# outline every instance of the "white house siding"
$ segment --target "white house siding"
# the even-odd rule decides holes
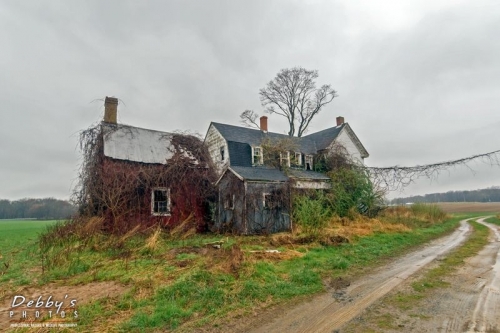
[[[297,180],[293,183],[293,187],[299,189],[330,189],[332,185],[328,182],[324,181],[313,181],[301,180]]]
[[[344,128],[337,137],[332,144],[339,143],[343,145],[353,160],[356,160],[362,163],[364,163],[364,159],[361,157],[361,153],[350,136]],[[329,147],[332,148],[332,146]]]
[[[213,162],[217,169],[217,173],[220,174],[229,163],[229,156],[228,145],[226,141],[217,129],[211,124],[205,139],[205,144],[207,145],[209,153],[211,157]],[[224,147],[225,156],[225,160],[221,162],[220,149],[222,147]]]

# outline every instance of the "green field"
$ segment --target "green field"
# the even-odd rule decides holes
[[[22,278],[26,268],[36,265],[37,255],[38,250],[36,243],[38,235],[46,230],[47,226],[55,223],[57,221],[19,220],[0,220],[0,283],[6,281],[13,279],[17,281],[17,284],[27,284],[31,282],[28,278]]]

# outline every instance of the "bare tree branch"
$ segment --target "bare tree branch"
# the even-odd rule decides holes
[[[470,169],[474,174],[474,170],[468,164],[473,161],[478,161],[495,166],[500,166],[500,150],[496,150],[488,153],[480,154],[455,160],[436,163],[424,165],[420,165],[408,167],[404,166],[376,167],[369,167],[363,166],[369,173],[374,183],[380,187],[390,191],[399,190],[413,183],[418,179],[424,177],[430,179],[436,179],[442,171],[446,171],[459,166],[464,166]]]
[[[318,70],[307,70],[301,67],[295,67],[290,69],[282,69],[273,80],[268,83],[265,88],[260,89],[260,99],[263,106],[266,107],[265,112],[272,114],[277,114],[284,117],[288,120],[289,126],[288,136],[294,136],[296,132],[296,127],[298,124],[297,136],[301,137],[306,131],[311,121],[321,110],[323,106],[331,102],[336,95],[336,91],[332,89],[330,85],[324,85],[317,90],[315,81],[318,76]]]
[[[259,119],[259,115],[252,110],[245,110],[240,114],[241,122],[242,123],[247,127],[254,127],[260,130],[260,126],[257,122],[258,117]]]

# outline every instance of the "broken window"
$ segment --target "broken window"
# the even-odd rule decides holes
[[[313,170],[313,156],[311,155],[305,155],[305,169],[308,170]]]
[[[280,193],[263,193],[263,208],[268,210],[277,209],[282,207],[282,197],[278,194]]]
[[[152,191],[152,215],[170,215],[170,190],[166,188],[154,188]]]
[[[299,152],[295,152],[295,157],[294,164],[298,166],[301,166],[302,164],[302,154]]]
[[[290,167],[290,153],[288,150],[287,152],[281,153],[280,154],[280,164],[281,166],[285,166]]]
[[[223,145],[221,148],[220,146],[220,153],[221,161],[224,161],[225,159],[225,150]]]
[[[253,147],[252,150],[253,159],[252,162],[253,165],[262,165],[263,163],[263,152],[261,147]]]
[[[228,210],[232,210],[234,209],[234,205],[235,195],[233,194],[226,194],[225,198],[224,199],[224,209]]]

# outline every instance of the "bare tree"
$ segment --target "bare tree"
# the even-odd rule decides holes
[[[258,129],[260,129],[260,127],[258,123],[257,122],[257,118],[259,118],[259,115],[252,110],[246,110],[240,114],[241,121],[245,126],[250,127],[255,127]]]
[[[324,85],[320,88],[316,88],[316,80],[318,76],[318,70],[307,70],[301,67],[295,67],[290,69],[282,69],[273,80],[272,80],[263,88],[259,92],[262,105],[266,107],[265,112],[272,114],[277,114],[284,117],[288,120],[289,126],[288,136],[294,136],[297,131],[297,137],[301,137],[307,129],[311,121],[321,110],[323,106],[331,102],[336,95],[336,91],[329,85]],[[244,118],[245,110],[240,117]],[[298,129],[296,132],[296,125],[298,125]]]

